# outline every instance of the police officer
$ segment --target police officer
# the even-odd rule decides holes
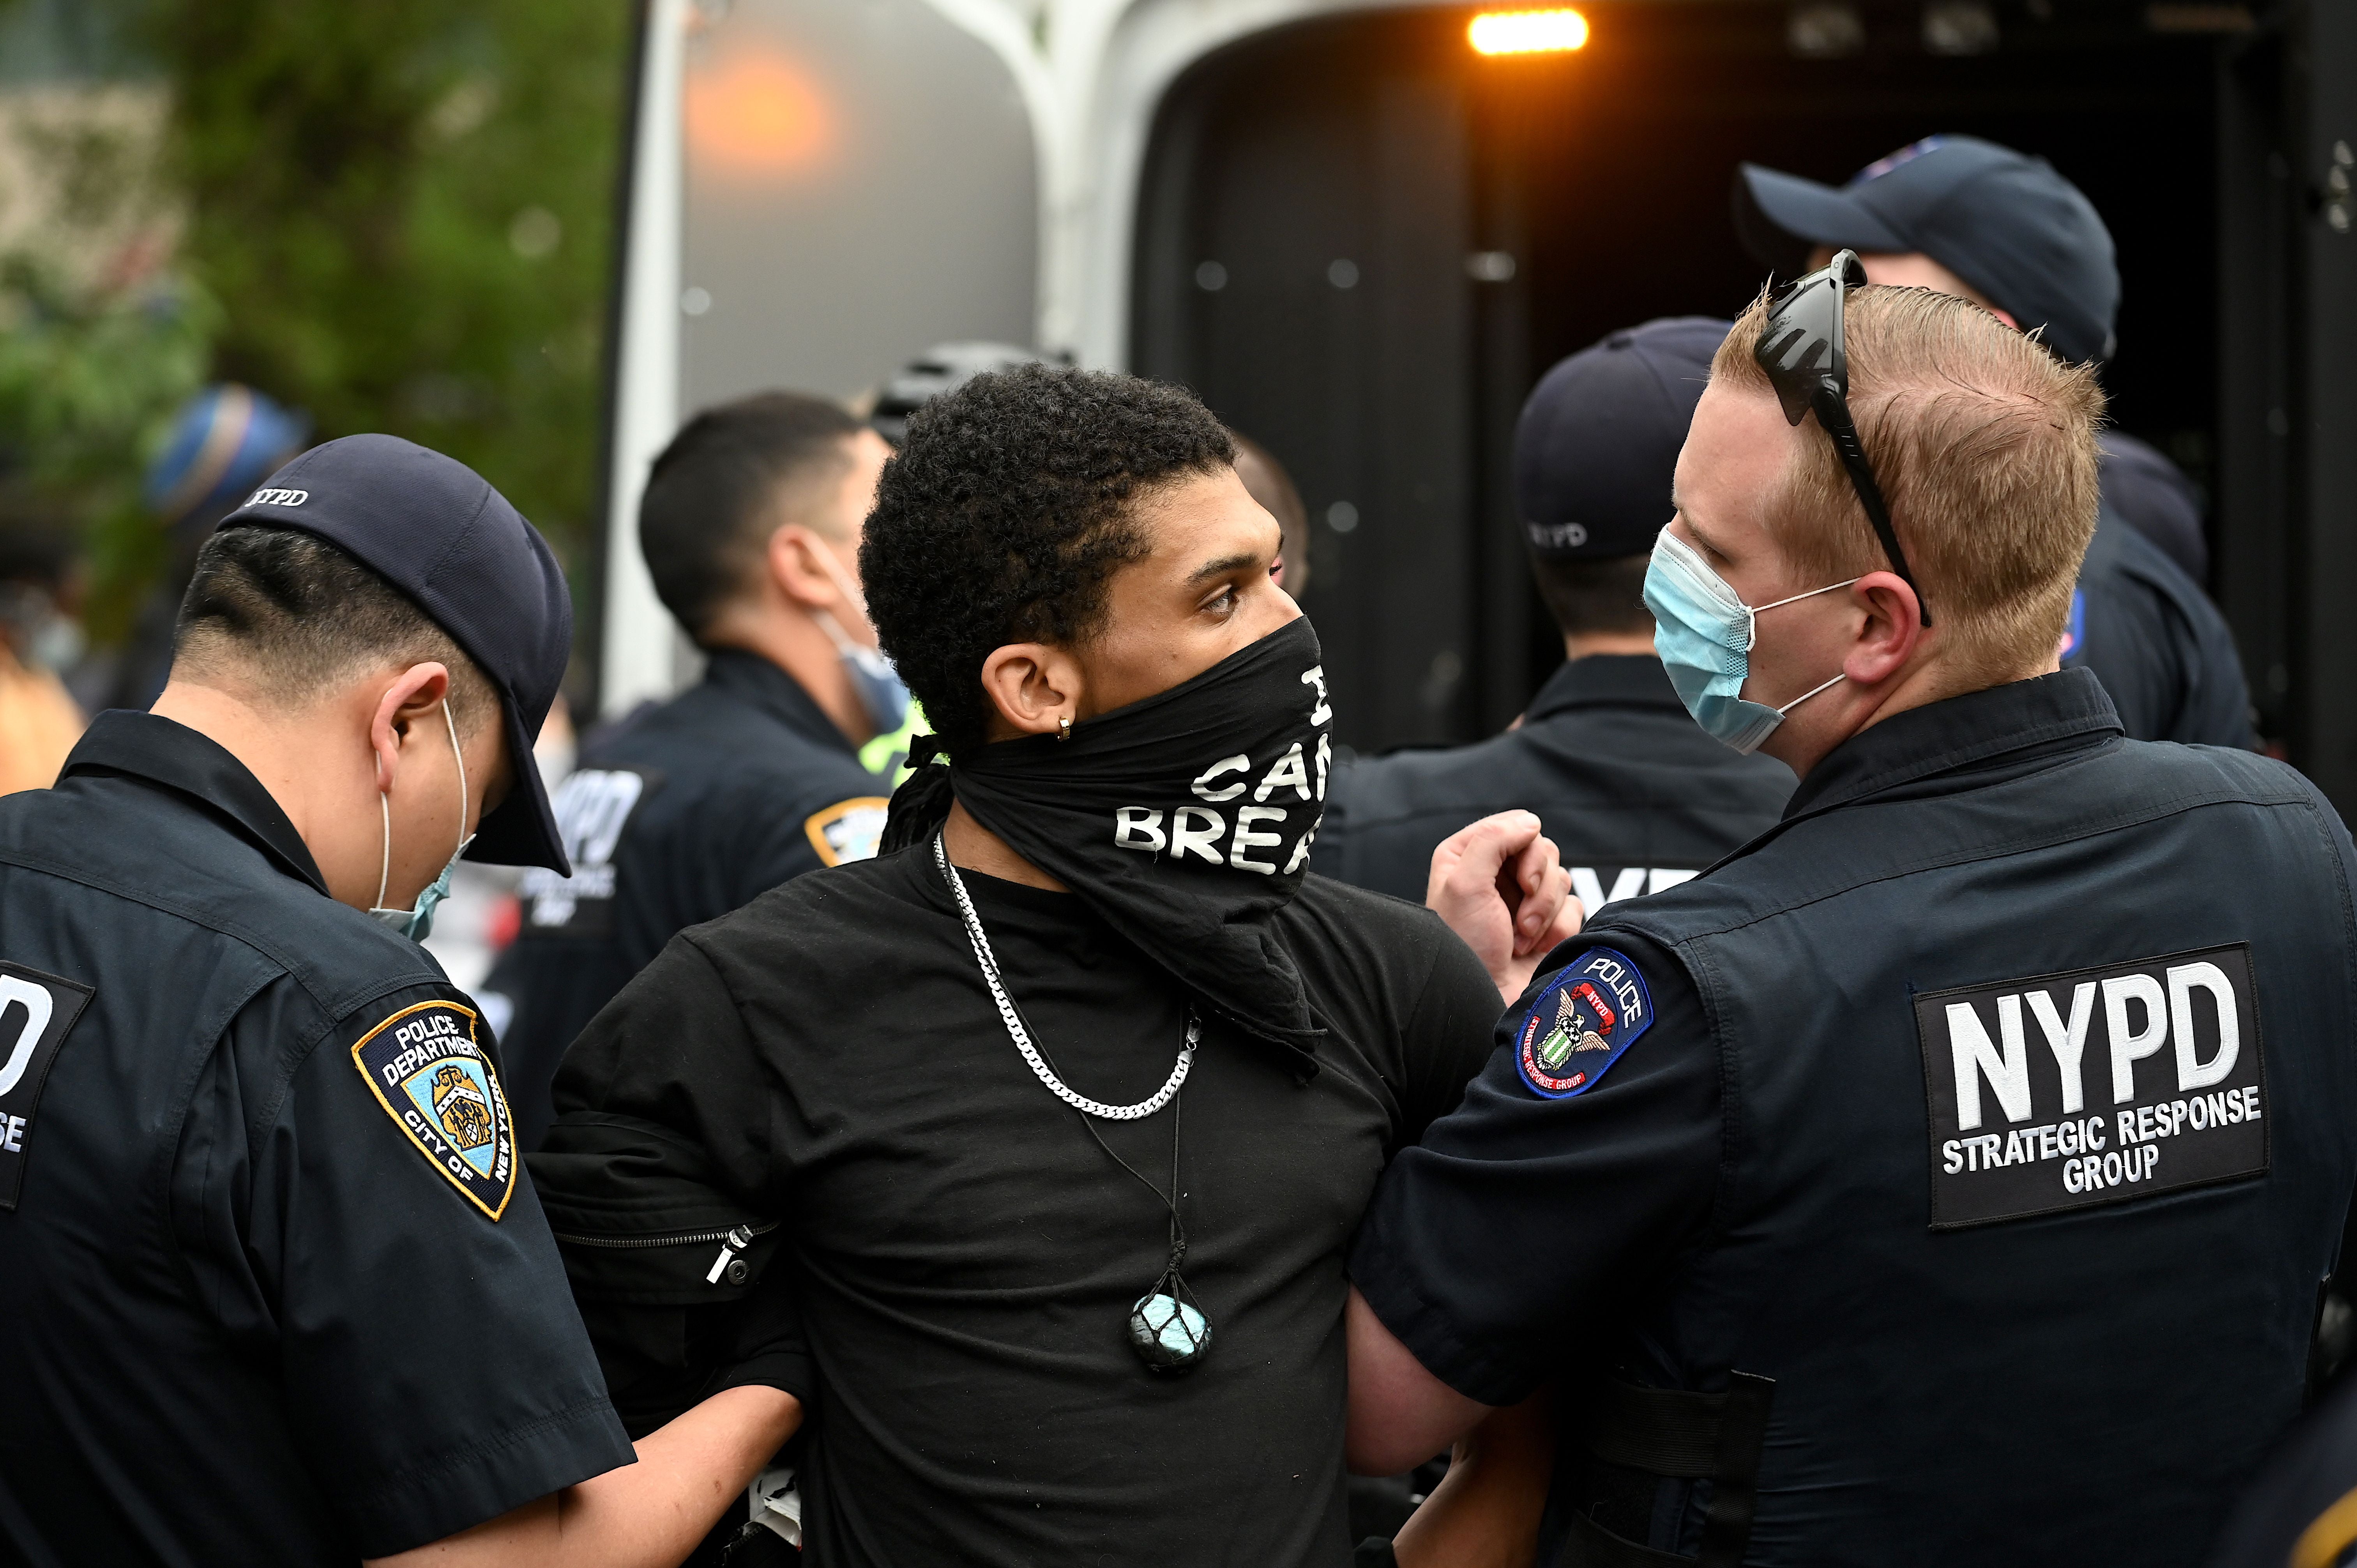
[[[2055,642],[2095,508],[2096,383],[1956,297],[1869,287],[1844,257],[1742,318],[1721,350],[1677,468],[1678,516],[1662,536],[1646,585],[1665,658],[1703,728],[1785,759],[1803,780],[1778,828],[1676,890],[1617,906],[1566,946],[1500,1026],[1502,1047],[1452,1114],[1391,1165],[1351,1256],[1353,1464],[1391,1469],[1549,1381],[1567,1389],[1543,1563],[2193,1564],[2258,1455],[2299,1408],[2313,1320],[2357,1173],[2357,966],[2347,908],[2357,853],[2330,805],[2292,769],[2241,750],[2130,742],[2091,672],[2056,668]]]
[[[1516,430],[1515,477],[1518,510],[1534,579],[1563,635],[1566,661],[1540,690],[1515,728],[1469,746],[1402,752],[1338,768],[1312,861],[1315,869],[1363,886],[1421,901],[1434,847],[1470,821],[1518,806],[1537,812],[1591,917],[1605,903],[1678,884],[1774,822],[1793,782],[1791,771],[1771,758],[1738,756],[1695,728],[1657,657],[1641,591],[1653,539],[1670,514],[1671,472],[1727,321],[1691,317],[1658,320],[1609,337],[1554,367],[1529,397]]]
[[[54,788],[0,801],[0,1538],[14,1561],[334,1563],[433,1553],[436,1563],[676,1562],[740,1486],[799,1419],[795,1400],[774,1387],[731,1388],[633,1450],[614,1414],[518,1150],[489,1031],[418,943],[457,855],[565,865],[527,743],[553,698],[569,650],[570,602],[547,545],[484,480],[449,458],[383,435],[322,446],[272,475],[203,547],[182,612],[171,679],[152,713],[108,712],[93,724]]]
[[[835,403],[791,392],[768,392],[707,410],[689,422],[655,462],[640,507],[640,538],[659,596],[708,659],[703,680],[684,693],[590,741],[554,800],[574,874],[534,871],[523,882],[521,934],[484,983],[513,1012],[503,1030],[522,1147],[536,1147],[550,1118],[548,1087],[564,1051],[588,1019],[680,929],[715,918],[802,872],[873,854],[889,789],[858,761],[859,745],[900,725],[908,694],[876,646],[856,583],[856,548],[888,446]]]
[[[1966,135],[1932,135],[1878,161],[1840,189],[1746,164],[1733,190],[1737,228],[1754,255],[1786,276],[1824,263],[1836,246],[1857,251],[1873,283],[1933,287],[1975,300],[2040,339],[2068,362],[2102,361],[2112,356],[2120,287],[2112,239],[2091,202],[2043,160]],[[2197,512],[2189,546],[2184,489],[2153,482],[2154,468],[2175,469],[2156,449],[2110,435],[2102,463],[2103,508],[2066,622],[2064,666],[2091,668],[2102,681],[2130,737],[2254,747],[2249,696],[2232,634],[2221,613],[2171,554],[2190,555],[2200,541]]]

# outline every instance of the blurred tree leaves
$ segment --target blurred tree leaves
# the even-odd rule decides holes
[[[630,10],[624,0],[405,0],[400,5],[319,5],[317,0],[145,0],[143,33],[173,92],[171,171],[190,204],[185,263],[223,308],[214,370],[310,413],[321,437],[382,429],[446,451],[475,467],[577,560],[594,537],[599,352]]]
[[[178,205],[156,177],[164,113],[155,90],[120,84],[20,87],[7,94],[0,119],[0,213],[7,220],[9,241],[0,251],[0,529],[8,532],[11,560],[80,547],[95,568],[85,619],[102,639],[120,632],[167,552],[140,503],[141,470],[177,406],[205,381],[220,309],[187,275],[161,267],[172,246]]]
[[[166,539],[140,503],[142,470],[177,406],[203,384],[219,310],[210,298],[181,278],[150,279],[135,288],[79,285],[40,258],[21,252],[0,258],[0,424],[10,465],[0,500],[9,526],[60,534],[80,533],[91,565],[91,591],[83,618],[93,638],[110,642],[126,629],[145,589],[166,561]]]
[[[136,255],[95,265],[59,259],[75,245],[36,245],[0,260],[0,444],[13,462],[12,485],[85,528],[104,580],[128,580],[151,555],[133,505],[141,471],[177,403],[205,381],[239,380],[313,417],[317,438],[385,430],[449,453],[477,467],[548,533],[570,565],[589,562],[596,534],[598,371],[630,8],[628,0],[405,0],[400,5],[324,5],[316,0],[72,0],[105,11],[122,56],[109,69],[161,87],[168,105],[157,186],[179,220],[171,259]],[[30,151],[53,163],[55,230],[96,224],[129,177],[101,166],[123,153],[102,137],[60,135]]]

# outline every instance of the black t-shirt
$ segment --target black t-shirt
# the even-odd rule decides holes
[[[552,1151],[565,1148],[568,1123],[624,1117],[659,1124],[711,1159],[732,1200],[781,1219],[822,1384],[805,1479],[809,1559],[817,1564],[1186,1563],[1244,1567],[1348,1562],[1343,1460],[1345,1247],[1386,1160],[1452,1105],[1489,1052],[1497,991],[1471,953],[1427,910],[1311,876],[1277,923],[1328,1034],[1306,1084],[1232,1029],[1210,1020],[1177,1111],[1096,1127],[1107,1145],[1158,1187],[1168,1183],[1174,1126],[1183,1127],[1179,1199],[1190,1246],[1184,1272],[1214,1328],[1209,1359],[1184,1379],[1151,1376],[1127,1348],[1125,1316],[1165,1266],[1168,1215],[1161,1200],[1115,1164],[1019,1057],[992,1003],[947,886],[925,847],[809,875],[675,940],[586,1031],[559,1078]],[[1189,1002],[1166,973],[1090,915],[1078,899],[965,875],[1009,987],[1067,1082],[1083,1096],[1123,1104],[1147,1098],[1169,1073],[1184,1036]]]

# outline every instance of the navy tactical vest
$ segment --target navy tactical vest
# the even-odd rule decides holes
[[[1736,1372],[1773,1380],[1746,1563],[1830,1565],[2196,1563],[2238,1487],[2301,1405],[2309,1341],[2357,1173],[2357,985],[2349,836],[2329,804],[2290,768],[2243,752],[2126,741],[2095,679],[2075,670],[1930,705],[1864,732],[1810,775],[1784,823],[1692,884],[1619,906],[1583,941],[1635,930],[1676,952],[1698,990],[1723,1057],[1727,1144],[1710,1230],[1638,1322],[1632,1370],[1658,1388],[1723,1391]],[[1695,1550],[1708,1482],[1689,1488],[1679,1546]]]

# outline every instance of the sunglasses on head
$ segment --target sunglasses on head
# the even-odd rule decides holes
[[[1792,281],[1775,294],[1753,355],[1773,386],[1789,424],[1796,426],[1813,411],[1834,445],[1894,573],[1917,592],[1921,626],[1932,625],[1927,607],[1896,537],[1881,491],[1862,446],[1846,402],[1847,369],[1844,340],[1844,310],[1846,290],[1868,283],[1857,252],[1845,249],[1824,268]]]

